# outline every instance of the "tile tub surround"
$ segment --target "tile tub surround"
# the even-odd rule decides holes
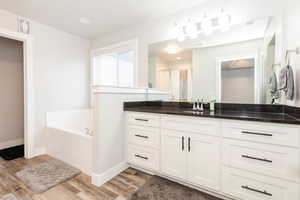
[[[124,111],[143,112],[163,114],[169,114],[189,116],[214,118],[229,119],[240,120],[253,121],[268,122],[290,124],[300,124],[300,108],[283,105],[252,104],[234,104],[216,103],[214,112],[210,112],[208,108],[208,104],[204,105],[205,112],[185,112],[188,111],[192,111],[192,103],[188,102],[176,102],[154,101],[140,101],[138,102],[124,102]]]

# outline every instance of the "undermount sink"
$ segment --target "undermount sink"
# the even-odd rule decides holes
[[[189,110],[185,110],[183,112],[187,113],[200,114],[204,112],[202,111],[197,111]]]

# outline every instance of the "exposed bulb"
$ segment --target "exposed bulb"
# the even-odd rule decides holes
[[[212,26],[212,22],[210,18],[206,15],[205,15],[201,23],[202,27],[202,29],[205,35],[209,35],[212,34],[213,31]]]
[[[196,24],[194,23],[189,19],[186,26],[186,31],[187,35],[191,38],[189,39],[196,39],[198,37],[198,33]]]
[[[178,25],[176,25],[176,36],[178,41],[181,42],[185,40],[185,35],[183,29],[184,28]]]
[[[220,14],[218,21],[219,21],[220,29],[223,32],[229,31],[230,29],[231,18],[229,14],[227,14],[222,8]]]

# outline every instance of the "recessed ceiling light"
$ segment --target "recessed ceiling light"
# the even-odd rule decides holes
[[[249,21],[245,23],[247,24],[245,25],[250,26],[252,25],[256,22],[252,21]]]
[[[181,57],[176,57],[177,60],[181,60]]]
[[[178,53],[181,49],[176,45],[168,45],[165,49],[165,51],[169,54],[174,54]]]
[[[85,17],[81,17],[79,21],[80,21],[81,24],[91,24],[91,20],[90,19]]]

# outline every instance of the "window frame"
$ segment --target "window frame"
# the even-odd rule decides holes
[[[123,52],[133,51],[134,52],[133,73],[133,85],[132,87],[136,87],[137,83],[137,79],[138,53],[138,41],[137,39],[133,39],[127,41],[107,46],[102,48],[96,49],[91,51],[90,57],[91,69],[91,81],[90,79],[91,91],[93,87],[119,87],[123,87],[125,86],[119,86],[119,82],[117,85],[99,85],[95,84],[96,79],[94,58],[98,56],[104,55],[115,54]],[[117,65],[118,67],[117,72],[117,76],[118,80],[117,81],[119,80],[119,59],[117,59]],[[131,88],[131,87],[124,87],[126,88]]]

